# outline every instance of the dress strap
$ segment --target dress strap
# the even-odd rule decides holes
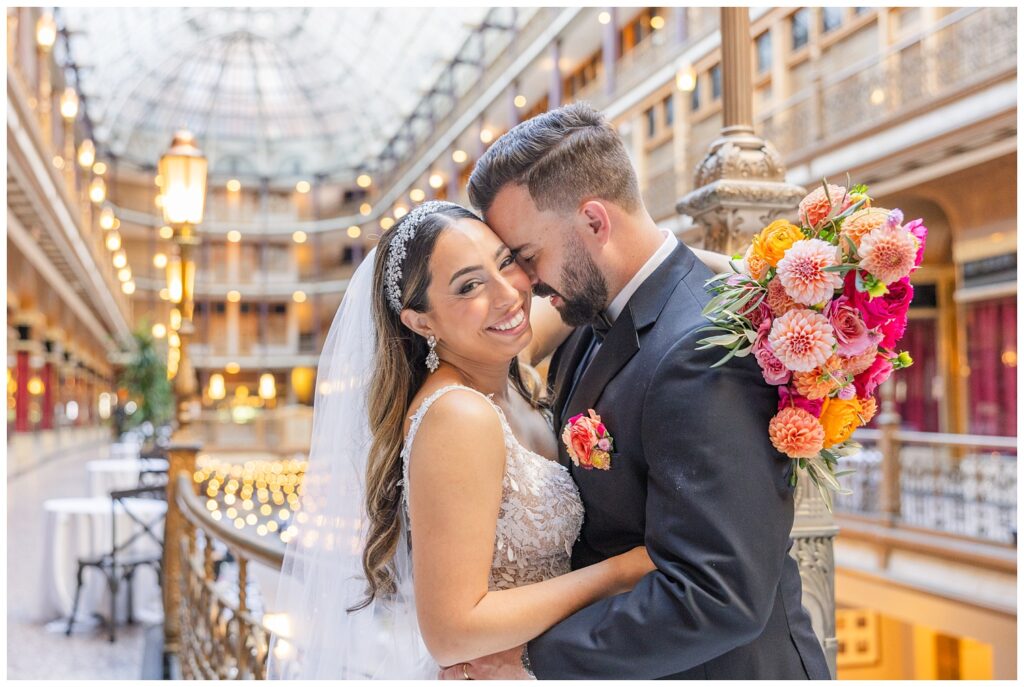
[[[437,390],[425,399],[410,418],[411,422],[401,453],[403,474],[403,478],[401,484],[403,492],[402,498],[408,513],[409,462],[412,446],[418,429],[426,413],[435,401],[447,393],[456,389],[467,390],[479,396],[488,402],[498,415],[502,427],[506,449],[510,448],[515,440],[503,411],[489,396],[471,387],[459,384],[451,384]]]

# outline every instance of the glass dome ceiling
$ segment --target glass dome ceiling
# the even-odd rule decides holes
[[[282,178],[347,174],[376,157],[469,36],[487,15],[488,8],[71,8],[58,10],[68,30],[70,57],[78,67],[85,101],[97,141],[119,158],[151,169],[179,127],[192,130],[209,158],[213,175]]]

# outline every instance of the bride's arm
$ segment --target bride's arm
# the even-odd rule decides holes
[[[557,310],[550,303],[547,298],[532,297],[530,320],[533,335],[530,344],[518,355],[521,361],[531,366],[536,366],[548,356],[552,354],[558,347],[572,332],[573,328],[563,322]]]
[[[730,256],[715,252],[697,248],[691,248],[697,257],[715,274],[728,273],[732,273],[735,271],[730,264]],[[735,260],[736,266],[739,267],[741,261]]]
[[[501,425],[495,412],[484,400],[466,391],[454,391],[443,396],[431,407],[417,433],[410,461],[410,521],[412,525],[413,574],[419,623],[426,646],[440,665],[451,665],[516,647],[543,633],[548,628],[598,599],[630,590],[641,577],[654,568],[643,548],[555,578],[509,590],[488,591],[505,464],[505,449]]]

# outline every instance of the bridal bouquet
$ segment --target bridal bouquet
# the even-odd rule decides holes
[[[713,297],[702,313],[712,323],[702,329],[717,332],[699,342],[701,350],[718,346],[729,351],[715,366],[731,358],[753,354],[767,383],[778,386],[779,409],[767,428],[774,447],[788,456],[813,480],[831,510],[831,491],[845,493],[836,478],[848,472],[835,472],[840,457],[860,448],[850,438],[856,428],[869,422],[876,412],[875,389],[895,371],[913,364],[909,354],[896,350],[906,328],[913,291],[909,276],[923,260],[927,229],[920,218],[904,224],[902,211],[873,207],[865,185],[846,188],[824,182],[799,203],[799,226],[782,219],[771,223],[755,236],[742,261],[731,263],[735,272],[717,275],[706,283]],[[796,485],[798,470],[794,469],[790,484]]]

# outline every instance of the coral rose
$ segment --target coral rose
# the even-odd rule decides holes
[[[776,357],[767,341],[767,337],[763,336],[758,339],[753,348],[753,354],[761,368],[763,377],[768,384],[775,385],[787,384],[792,374],[781,361]]]
[[[772,267],[776,267],[787,251],[795,243],[805,238],[800,228],[785,220],[776,220],[771,223],[755,236],[751,245],[752,255],[759,258]]]
[[[877,356],[870,367],[864,372],[855,377],[854,382],[858,396],[863,397],[873,395],[878,386],[886,381],[889,377],[893,369],[891,361],[882,356]]]
[[[810,310],[791,310],[773,321],[768,338],[768,342],[777,358],[792,371],[808,372],[822,364],[831,356],[836,342],[831,326],[825,316]]]
[[[806,411],[795,407],[786,407],[770,420],[769,429],[769,436],[774,447],[791,458],[810,458],[818,454],[823,447],[825,438],[825,432],[822,426],[815,417]]]
[[[790,297],[795,301],[804,305],[814,305],[831,299],[835,290],[842,287],[843,282],[839,273],[826,271],[825,268],[839,265],[839,253],[837,247],[820,239],[806,239],[797,242],[788,250],[785,256],[778,264],[778,277]]]
[[[859,401],[855,398],[848,400],[836,398],[829,398],[825,400],[819,420],[825,434],[824,447],[827,448],[847,441],[859,425],[861,408]]]
[[[759,281],[765,277],[768,271],[769,267],[768,263],[761,257],[753,252],[753,243],[747,250],[744,256],[744,266],[742,271],[748,276],[757,281]]]
[[[839,354],[845,356],[853,356],[861,354],[871,346],[872,340],[868,330],[858,310],[846,296],[841,296],[829,304],[824,313],[829,319],[834,329],[837,341]]]
[[[847,196],[845,187],[828,184],[828,197],[826,197],[825,190],[820,186],[811,191],[799,204],[799,215],[806,224],[811,227],[817,227],[819,223],[828,218],[835,211],[836,215],[851,205],[851,199]]]
[[[578,465],[589,466],[592,448],[597,444],[598,437],[591,422],[586,421],[582,413],[569,420],[562,433],[562,439],[573,462]]]
[[[886,225],[875,229],[861,239],[859,251],[861,258],[859,266],[886,285],[908,276],[915,267],[915,260],[918,250],[918,241],[914,236],[903,228]]]
[[[890,211],[884,208],[861,208],[842,221],[841,235],[850,238],[855,245],[859,248],[862,238],[876,228],[885,225],[888,219]],[[841,241],[841,245],[846,243]]]

